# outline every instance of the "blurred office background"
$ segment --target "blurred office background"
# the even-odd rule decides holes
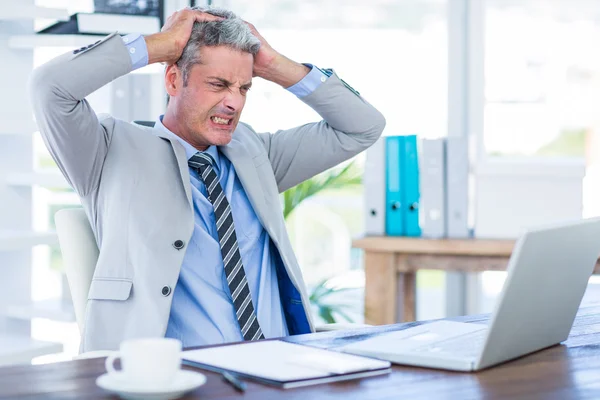
[[[228,8],[255,25],[273,47],[294,60],[332,68],[387,117],[386,135],[417,135],[421,138],[468,137],[470,154],[470,227],[476,237],[514,237],[521,225],[567,212],[587,217],[600,214],[600,146],[596,127],[600,117],[600,2],[586,0],[212,0],[213,5]],[[94,12],[94,0],[0,0],[0,197],[0,349],[0,356],[12,348],[21,349],[17,361],[33,357],[36,364],[68,359],[77,353],[79,338],[52,218],[57,209],[79,206],[78,198],[64,181],[45,148],[32,117],[25,89],[30,70],[54,57],[97,40],[89,36],[34,35],[38,31],[77,12]],[[288,229],[310,291],[315,294],[315,316],[319,320],[331,310],[335,320],[364,322],[364,259],[362,251],[351,247],[352,239],[364,235],[364,195],[360,179],[350,179],[349,185],[324,190],[300,203],[287,217]],[[121,78],[88,97],[97,113],[110,113],[122,119],[154,120],[166,107],[161,65],[153,65]],[[420,271],[417,277],[417,319],[428,319],[448,316],[447,300],[469,291],[464,313],[490,312],[503,283],[504,272],[485,272],[466,277],[467,285],[450,285],[443,271]],[[289,93],[272,83],[255,80],[242,117],[258,131],[272,131],[318,120],[319,116]],[[162,6],[164,15],[191,4],[184,0],[165,0]],[[583,302],[599,300],[593,276]],[[354,159],[354,173],[361,178],[365,154]]]

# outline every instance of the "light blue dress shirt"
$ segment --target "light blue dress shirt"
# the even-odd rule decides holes
[[[213,207],[207,198],[206,188],[195,169],[189,168],[190,175],[194,216],[194,230],[186,251],[177,285],[173,293],[173,301],[166,336],[180,339],[185,347],[244,340],[237,321],[231,296],[226,280]],[[239,248],[257,317],[266,338],[286,336],[288,333],[279,294],[276,272],[271,256],[269,236],[259,221],[251,205],[230,161],[218,151],[215,145],[206,150],[215,160],[215,171],[231,207]],[[156,123],[156,127],[178,141],[184,146],[188,160],[198,152],[195,148],[168,130],[161,122],[162,116]]]
[[[206,187],[195,169],[189,168],[194,216],[194,229],[184,257],[177,285],[173,293],[172,307],[165,336],[180,339],[185,347],[243,341],[225,274],[213,208],[207,197]],[[265,338],[288,336],[288,331],[281,302],[275,263],[270,246],[270,239],[255,213],[230,161],[213,145],[205,151],[215,159],[215,171],[231,207],[239,249],[256,313]],[[328,78],[316,67],[307,65],[311,70],[307,76],[287,90],[300,97],[311,93]],[[128,35],[123,40],[128,49],[136,48],[135,52],[130,52],[133,68],[140,68],[147,64],[148,56],[144,40],[142,36]],[[184,146],[188,160],[197,152],[195,148],[162,125],[162,115],[156,122],[156,127]]]
[[[141,34],[135,33],[121,37],[128,50],[131,59],[132,65],[132,70],[138,69],[147,65],[148,63],[148,55],[147,46],[145,40]]]

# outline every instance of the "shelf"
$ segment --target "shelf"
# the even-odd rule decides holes
[[[56,34],[33,34],[31,35],[20,35],[10,36],[8,42],[9,48],[16,49],[34,49],[40,47],[58,47],[79,48],[93,43],[107,36],[108,35],[100,35]],[[158,74],[163,75],[165,66],[160,63],[154,63],[131,72],[137,74]]]
[[[15,2],[9,6],[0,8],[0,20],[29,20],[37,18],[59,20],[68,20],[70,16],[67,9],[49,8],[36,6],[32,4],[22,4]]]
[[[476,239],[435,239],[408,237],[380,236],[367,236],[352,240],[352,247],[363,249],[367,251],[404,253],[409,254],[437,254],[450,255],[473,256],[508,257],[511,255],[515,242],[514,240]]]
[[[18,120],[4,119],[0,120],[0,135],[23,134],[32,134],[38,130],[36,124],[33,120],[32,116],[29,120]]]
[[[38,186],[69,189],[71,188],[64,177],[60,172],[38,172],[36,173],[13,173],[8,175],[6,179],[7,184],[13,186]]]
[[[9,251],[32,247],[38,245],[53,245],[58,244],[58,239],[55,232],[12,231],[6,230],[0,230],[0,251]]]
[[[8,317],[25,320],[30,320],[34,318],[46,318],[54,321],[67,322],[75,322],[76,320],[74,310],[71,302],[59,298],[57,299],[51,299],[40,301],[36,301],[29,305],[15,305],[7,306],[3,309],[2,314]]]
[[[8,42],[9,48],[16,49],[33,49],[37,47],[69,47],[76,48],[86,46],[106,36],[104,35],[89,35],[65,34],[61,35],[55,34],[33,34],[31,35],[20,35],[10,36]]]
[[[35,357],[62,352],[63,348],[62,344],[35,340],[25,336],[20,336],[0,335],[0,365],[22,364],[31,362],[29,361]]]

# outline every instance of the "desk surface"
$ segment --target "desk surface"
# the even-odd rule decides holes
[[[248,382],[247,391],[243,396],[237,393],[216,374],[209,372],[204,372],[208,377],[208,382],[184,399],[345,399],[470,399],[487,398],[551,399],[600,398],[600,305],[580,309],[569,339],[565,343],[478,373],[459,373],[408,367],[394,366],[391,375],[297,389],[281,390]],[[39,399],[43,398],[62,399],[114,399],[95,386],[95,379],[104,372],[104,359],[93,359],[34,366],[24,366],[0,368],[0,398]],[[419,323],[414,322],[339,332],[331,332],[290,337],[288,341],[330,348],[365,338],[383,332],[403,329]],[[456,319],[476,323],[486,323],[489,316],[470,316]]]

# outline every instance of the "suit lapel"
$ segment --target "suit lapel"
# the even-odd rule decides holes
[[[163,133],[160,129],[154,128],[152,130],[155,135],[163,139],[168,141],[171,145],[176,158],[179,170],[186,196],[191,208],[192,206],[191,184],[190,181],[189,170],[187,156],[184,148],[178,141],[174,140],[167,135]]]
[[[235,171],[256,214],[264,228],[271,234],[270,227],[266,225],[269,221],[266,217],[265,213],[266,203],[264,193],[260,190],[261,186],[258,174],[252,158],[241,143],[234,137],[228,145],[218,147],[222,154],[225,155],[235,168]]]

